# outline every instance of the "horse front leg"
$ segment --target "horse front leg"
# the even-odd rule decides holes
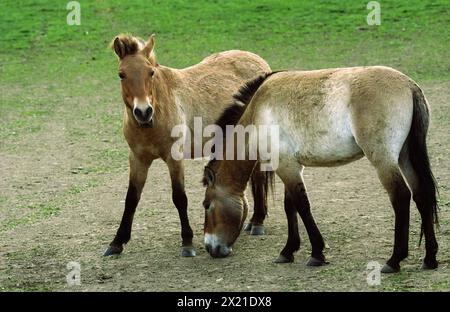
[[[172,200],[178,211],[179,216],[181,225],[181,234],[182,240],[181,255],[184,257],[192,257],[196,255],[196,253],[192,243],[193,236],[193,232],[190,226],[187,212],[188,200],[185,192],[184,177],[184,168],[183,161],[176,161],[170,158],[166,160],[167,165],[169,169],[171,179],[172,189]]]
[[[104,256],[119,254],[123,251],[123,245],[127,243],[130,240],[133,220],[135,212],[141,196],[141,194],[147,178],[148,170],[152,162],[152,159],[143,159],[138,157],[130,150],[129,159],[130,174],[129,177],[129,184],[125,202],[125,207],[119,228],[114,239],[104,254]]]

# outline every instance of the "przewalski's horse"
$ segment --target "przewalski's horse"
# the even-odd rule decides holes
[[[183,124],[190,128],[193,134],[193,117],[202,117],[203,124],[212,124],[230,103],[233,95],[245,81],[270,71],[270,67],[261,57],[249,52],[233,50],[211,55],[198,64],[184,69],[174,69],[158,64],[154,52],[155,37],[152,35],[147,42],[128,35],[119,35],[113,41],[112,46],[119,59],[119,76],[121,81],[122,97],[125,105],[124,114],[123,132],[130,148],[129,157],[130,170],[128,191],[126,196],[124,213],[116,235],[104,255],[120,254],[123,250],[123,245],[130,241],[133,217],[146,181],[148,170],[154,160],[160,158],[167,164],[171,178],[173,202],[177,209],[181,223],[182,256],[195,256],[195,251],[192,245],[193,232],[189,224],[187,209],[188,202],[185,193],[183,160],[174,160],[171,154],[171,147],[178,138],[170,136],[174,126]],[[262,206],[255,207],[255,211],[265,211],[265,205],[261,204],[265,197],[261,192],[254,201]],[[259,175],[255,179],[259,185],[264,185],[264,175]]]
[[[312,252],[308,265],[316,266],[327,263],[323,254],[324,241],[312,215],[302,175],[304,166],[336,166],[345,164],[366,156],[376,170],[381,183],[387,191],[395,213],[395,236],[393,254],[381,271],[388,273],[400,271],[400,262],[408,256],[410,206],[411,192],[422,219],[422,232],[425,236],[426,254],[423,263],[423,269],[433,269],[437,267],[436,255],[438,248],[433,226],[437,219],[437,187],[430,166],[426,144],[426,136],[429,123],[429,107],[422,91],[416,83],[402,73],[388,67],[374,66],[323,70],[282,72],[258,78],[258,83],[250,82],[237,98],[252,98],[239,122],[242,126],[253,125],[279,125],[279,162],[276,172],[285,185],[284,207],[288,222],[288,240],[276,262],[290,262],[294,260],[293,254],[300,246],[297,219],[298,212],[307,231],[312,247]],[[204,203],[205,209],[205,246],[212,257],[224,257],[230,253],[231,247],[239,235],[245,213],[245,198],[243,192],[257,160],[221,160],[213,169],[206,167],[204,173],[204,182],[207,186]]]

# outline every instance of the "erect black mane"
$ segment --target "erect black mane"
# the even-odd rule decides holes
[[[236,125],[241,117],[245,111],[253,96],[264,81],[273,74],[278,72],[270,72],[259,76],[247,82],[242,86],[240,88],[237,93],[233,95],[233,104],[227,107],[222,113],[215,123],[217,125],[222,129],[224,134],[227,125]]]
[[[233,95],[233,103],[225,109],[215,123],[217,125],[221,128],[224,138],[226,134],[226,126],[229,125],[235,126],[238,122],[244,113],[250,102],[252,98],[258,89],[267,78],[279,71],[274,72],[266,73],[246,82],[243,86],[241,86],[237,93]],[[207,167],[211,165],[216,161],[213,157],[208,163]]]

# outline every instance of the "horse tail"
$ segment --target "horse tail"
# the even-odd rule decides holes
[[[265,171],[265,181],[266,197],[267,199],[267,194],[269,190],[272,197],[272,198],[274,197],[275,179],[275,171]]]
[[[430,110],[426,99],[422,91],[418,85],[414,84],[412,88],[413,106],[413,113],[412,122],[408,138],[408,144],[409,156],[412,166],[418,177],[419,189],[422,193],[423,207],[427,210],[422,212],[426,214],[429,213],[437,226],[439,224],[438,215],[438,206],[437,201],[438,189],[436,180],[432,172],[428,155],[426,141],[426,137],[430,121]],[[420,240],[421,242],[423,235],[423,227],[422,225]]]
[[[254,171],[251,177],[252,193],[254,197],[258,195],[257,194],[258,186],[263,186],[263,199],[266,204],[269,192],[273,197],[274,193],[275,183],[275,172],[273,171],[260,171],[260,166],[259,164],[254,168],[255,172],[256,170],[260,173],[255,173]]]

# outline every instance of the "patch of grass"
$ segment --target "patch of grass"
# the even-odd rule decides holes
[[[16,208],[23,211],[27,211],[24,216],[17,218],[10,219],[0,225],[0,231],[12,230],[18,226],[30,224],[50,218],[58,215],[63,207],[66,205],[69,196],[77,195],[88,190],[100,186],[100,180],[96,178],[92,178],[82,184],[73,186],[47,201],[38,203],[31,202],[37,197],[36,193],[16,196],[22,204],[18,205]],[[0,197],[0,204],[8,202],[8,197]],[[90,171],[83,168],[82,171],[87,173]]]
[[[25,207],[33,211],[31,213],[27,214],[23,217],[9,220],[0,226],[0,230],[10,230],[20,225],[24,225],[36,222],[40,220],[48,218],[58,214],[60,211],[60,207],[54,203],[49,202],[47,203],[43,203],[27,205]],[[20,209],[24,209],[23,207]]]
[[[0,286],[0,291],[9,292],[48,292],[53,290],[53,288],[49,284],[42,282],[44,283],[21,283],[13,280],[8,282],[12,283],[11,284],[3,286],[4,285]]]
[[[0,290],[5,291],[50,291],[54,290],[55,286],[64,282],[64,278],[65,268],[61,268],[61,273],[56,269],[61,266],[57,261],[57,254],[53,248],[47,248],[38,245],[27,250],[22,250],[6,253],[5,258],[7,266],[5,270],[5,274],[0,281],[1,283]],[[44,270],[52,267],[52,279],[55,280],[51,283],[48,282],[48,276],[39,276],[36,271]],[[16,274],[18,270],[21,274]]]
[[[191,1],[183,0],[169,1],[85,1],[81,3],[81,26],[67,26],[65,4],[47,0],[40,1],[24,0],[19,8],[13,0],[5,0],[0,3],[0,58],[3,96],[0,106],[2,121],[0,128],[0,140],[39,131],[44,123],[55,117],[53,108],[63,106],[67,114],[57,115],[69,125],[83,117],[99,121],[101,127],[115,127],[114,136],[120,136],[121,112],[119,89],[116,74],[117,60],[107,45],[116,34],[126,32],[145,37],[153,33],[157,34],[156,50],[160,63],[174,67],[185,67],[198,62],[204,57],[214,52],[230,49],[250,50],[263,56],[274,69],[295,68],[313,69],[327,67],[382,64],[395,67],[410,75],[419,82],[425,79],[450,80],[450,60],[448,56],[449,18],[447,2],[443,0],[429,3],[417,0],[381,3],[382,22],[380,26],[368,26],[366,22],[366,2],[350,1],[285,1],[267,0],[255,2],[229,1],[218,3],[214,1]],[[91,103],[85,107],[78,104],[77,97],[91,97]],[[73,135],[83,137],[90,135],[75,127]]]
[[[69,190],[68,192],[71,194],[79,194],[83,192],[84,190],[84,188],[80,186],[72,186]]]
[[[443,185],[439,187],[439,189],[438,204],[441,210],[444,209],[449,209],[450,207],[450,193],[448,189],[445,185]]]
[[[412,272],[408,272],[403,270],[398,273],[390,275],[382,274],[381,286],[384,291],[407,291],[414,287],[414,277]]]
[[[8,199],[7,198],[7,197],[0,195],[0,204],[2,204],[6,203]]]
[[[448,279],[444,279],[437,281],[435,281],[431,286],[431,290],[436,291],[449,291],[450,289],[450,278],[446,278]]]
[[[42,130],[45,126],[45,124],[54,114],[55,101],[50,100],[41,94],[42,97],[34,97],[30,94],[35,90],[27,90],[22,94],[14,90],[2,90],[5,88],[0,88],[0,91],[3,92],[0,104],[0,116],[2,116],[2,122],[0,125],[0,140],[6,140],[8,139],[14,141],[18,136],[36,133]]]
[[[89,172],[100,174],[109,173],[113,171],[123,170],[124,168],[128,166],[128,149],[104,149],[95,153],[94,157],[97,161],[93,165],[93,166],[88,168]]]
[[[42,124],[55,117],[53,108],[62,106],[67,113],[58,115],[70,125],[85,117],[103,127],[116,129],[110,134],[120,137],[121,111],[119,89],[116,74],[117,60],[107,45],[116,34],[126,32],[145,37],[153,33],[157,34],[156,50],[160,63],[174,67],[185,67],[198,62],[204,57],[214,52],[236,48],[255,52],[267,59],[274,69],[287,68],[299,68],[310,69],[327,67],[382,64],[396,67],[419,81],[426,79],[450,80],[450,60],[447,56],[449,28],[448,4],[444,0],[428,3],[418,0],[381,3],[382,21],[381,26],[367,26],[366,21],[366,2],[350,1],[285,1],[267,0],[255,2],[229,1],[222,3],[211,1],[129,1],[82,1],[81,6],[81,26],[67,26],[65,4],[47,0],[40,1],[24,0],[19,9],[12,0],[4,0],[0,5],[0,58],[3,96],[0,106],[2,121],[0,128],[0,140],[43,130]],[[78,104],[77,97],[91,97],[93,102],[85,107]],[[72,134],[81,138],[91,134],[74,127]]]
[[[91,180],[86,183],[87,184],[79,185],[75,185],[70,188],[67,192],[69,194],[73,195],[82,193],[92,188],[94,188],[100,185],[100,183],[98,179],[91,179]]]

